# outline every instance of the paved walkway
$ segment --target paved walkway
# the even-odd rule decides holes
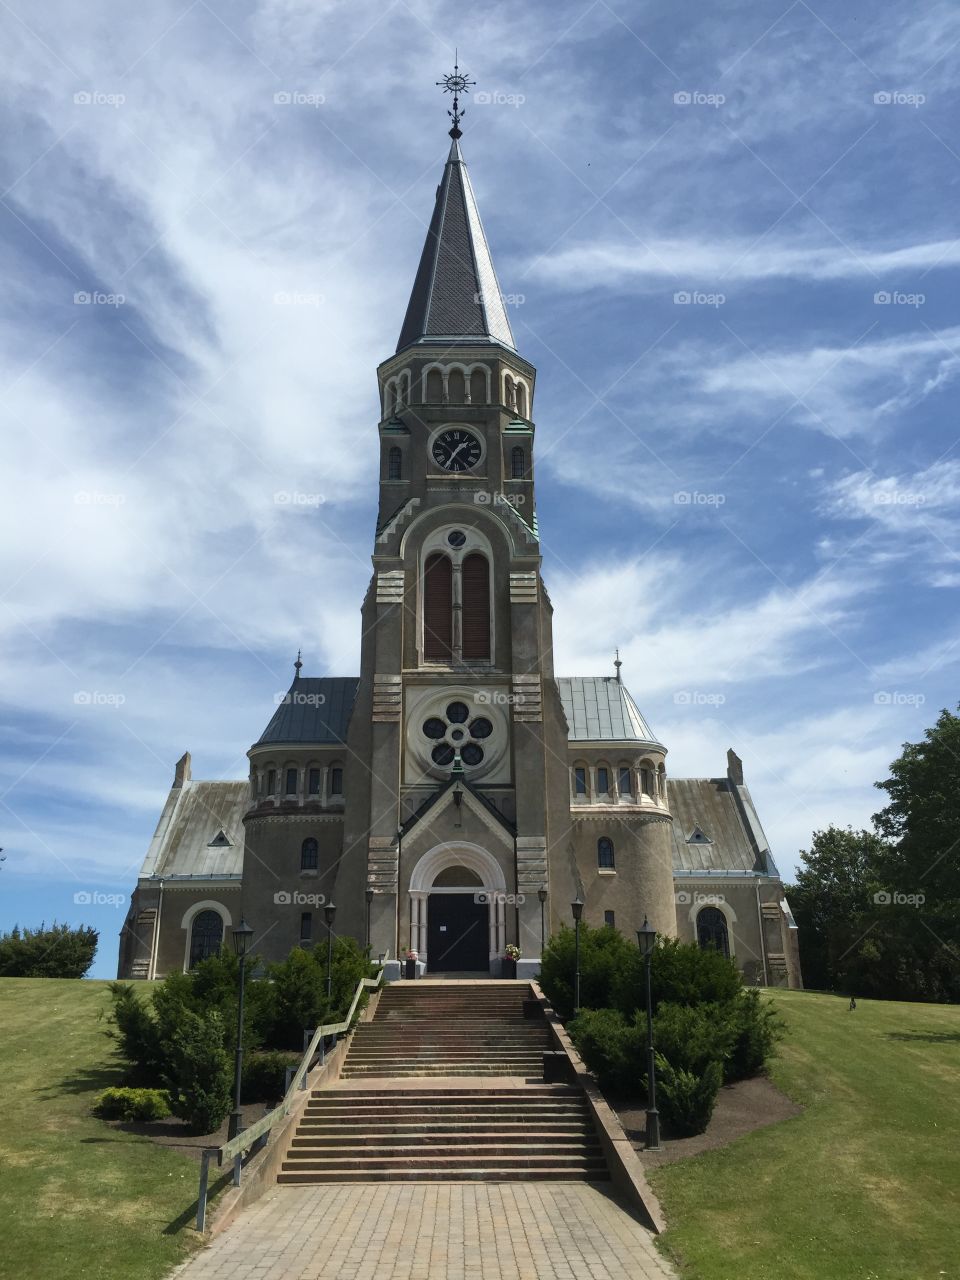
[[[652,1235],[625,1211],[602,1184],[523,1182],[516,1183],[348,1184],[274,1188],[175,1273],[178,1280],[398,1280],[663,1280],[676,1275],[655,1249]]]

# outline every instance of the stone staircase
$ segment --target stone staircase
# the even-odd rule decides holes
[[[373,1021],[357,1025],[341,1075],[341,1079],[449,1076],[513,1076],[542,1078],[542,1054],[550,1043],[544,1020],[524,1018],[524,1003],[532,994],[527,983],[468,982],[391,984],[382,994]]]
[[[338,1085],[312,1091],[277,1179],[282,1185],[340,1182],[427,1181],[606,1180],[609,1174],[582,1092],[574,1086],[542,1084],[542,1055],[549,1039],[544,1020],[524,1018],[524,1001],[532,996],[528,984],[500,982],[423,982],[390,985],[382,994],[373,1021],[357,1026]]]

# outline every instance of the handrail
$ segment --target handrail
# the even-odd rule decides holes
[[[197,1231],[204,1231],[209,1162],[215,1155],[219,1168],[230,1161],[234,1161],[234,1185],[239,1185],[242,1153],[268,1135],[274,1126],[288,1115],[294,1104],[296,1094],[306,1087],[305,1083],[310,1064],[322,1040],[329,1036],[348,1032],[363,991],[378,988],[382,984],[384,972],[382,967],[375,979],[365,978],[359,981],[348,1011],[344,1020],[334,1024],[325,1024],[316,1028],[280,1104],[219,1148],[208,1148],[203,1151],[197,1214]]]

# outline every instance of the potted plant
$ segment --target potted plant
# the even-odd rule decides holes
[[[404,975],[406,979],[415,979],[417,976],[417,963],[418,955],[417,951],[411,949],[406,952],[405,959],[405,973]]]
[[[517,974],[517,962],[522,954],[520,948],[515,944],[508,944],[505,948],[504,958],[502,962],[502,978],[516,979]]]

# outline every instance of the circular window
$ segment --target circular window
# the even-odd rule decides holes
[[[466,539],[466,534],[460,530],[454,530],[449,533],[447,539],[449,545],[455,548],[459,548],[465,545]]]
[[[462,741],[466,734],[463,729],[458,728],[451,731],[450,736],[453,741],[458,742]]]
[[[462,702],[456,701],[449,704],[446,709],[447,719],[453,723],[457,724],[461,724],[466,722],[469,716],[469,708]]]
[[[442,743],[435,747],[431,753],[431,757],[435,764],[442,766],[447,766],[453,762],[455,753],[453,747],[446,743]]]
[[[469,727],[471,736],[475,739],[484,739],[490,736],[493,730],[491,722],[486,717],[479,717],[472,722]]]
[[[506,744],[504,735],[498,732],[497,712],[478,713],[478,709],[469,698],[457,697],[446,703],[442,710],[415,722],[419,724],[416,749],[428,770],[447,771],[458,758],[465,768],[474,770],[480,767],[489,770],[502,755]]]
[[[423,726],[423,731],[427,737],[434,739],[439,739],[444,737],[446,733],[446,726],[445,722],[437,717],[432,717],[427,719]]]
[[[464,764],[472,766],[478,765],[483,761],[484,755],[482,748],[476,743],[469,742],[462,747],[461,758]]]

